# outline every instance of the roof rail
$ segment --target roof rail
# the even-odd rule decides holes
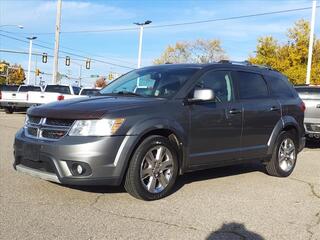
[[[249,60],[241,61],[235,61],[225,60],[221,60],[217,63],[226,64],[232,64],[245,66],[249,66],[261,68],[271,70],[276,71],[278,70],[276,70],[271,67],[267,65],[253,64],[248,61]]]

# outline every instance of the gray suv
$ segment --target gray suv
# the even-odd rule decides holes
[[[123,183],[126,190],[135,197],[146,200],[154,200],[162,198],[170,193],[178,176],[192,171],[253,161],[258,161],[264,163],[267,171],[271,176],[284,177],[289,176],[295,167],[298,152],[302,150],[305,143],[303,122],[305,106],[292,86],[282,74],[269,68],[251,65],[247,63],[239,64],[225,62],[201,65],[195,64],[168,64],[137,69],[122,76],[101,90],[99,95],[63,101],[30,108],[27,113],[24,127],[17,132],[14,144],[15,170],[54,182],[69,185],[119,185]]]

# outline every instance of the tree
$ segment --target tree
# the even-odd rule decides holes
[[[310,27],[309,23],[304,20],[298,20],[292,28],[288,29],[287,35],[288,39],[286,43],[282,44],[278,43],[278,41],[271,36],[262,37],[258,39],[255,56],[249,58],[249,61],[255,64],[262,64],[270,66],[286,75],[293,84],[304,84],[305,82],[307,65]],[[315,41],[313,53],[311,77],[311,84],[320,84],[320,40],[315,38]]]
[[[204,63],[215,62],[224,59],[228,59],[224,51],[221,46],[220,41],[215,39],[209,40],[198,39],[198,40],[187,42],[176,42],[174,46],[169,45],[162,54],[159,58],[154,60],[154,64],[163,64],[168,62],[171,63]]]
[[[5,71],[1,73],[0,80],[0,84],[7,84],[7,83],[11,84],[15,84],[19,85],[23,84],[23,83],[25,79],[25,73],[23,69],[20,65],[15,64],[11,66],[10,65],[8,62],[2,61],[0,64],[6,64]],[[8,76],[6,76],[7,72],[7,68],[8,70]]]
[[[99,77],[95,82],[95,87],[100,88],[105,87],[107,84],[105,77]]]

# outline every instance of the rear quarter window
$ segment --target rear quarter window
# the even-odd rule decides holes
[[[272,96],[280,98],[293,98],[295,97],[292,87],[290,87],[290,83],[288,81],[285,77],[282,78],[274,76],[266,76],[266,78],[268,81],[269,86],[271,93]]]
[[[267,98],[269,95],[268,88],[266,83],[264,79],[260,74],[256,73],[240,71],[232,72],[235,77],[237,82],[239,97],[241,99],[254,99]]]

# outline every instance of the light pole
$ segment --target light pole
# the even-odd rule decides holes
[[[10,26],[15,27],[17,27],[21,29],[22,29],[25,27],[21,25],[11,24],[7,24],[5,25],[0,25],[0,27],[12,27]]]
[[[312,62],[312,58],[314,39],[314,29],[315,25],[316,9],[316,0],[313,0],[312,5],[312,10],[311,23],[310,30],[309,43],[308,56],[307,69],[306,84],[308,85],[310,84],[311,72]]]
[[[142,23],[133,23],[136,25],[140,27],[139,39],[139,43],[138,58],[138,62],[137,67],[140,68],[141,66],[141,62],[142,46],[143,34],[143,30],[144,26],[149,24],[153,22],[149,20],[146,21]]]
[[[27,37],[27,38],[29,41],[29,56],[28,65],[27,80],[27,85],[31,84],[30,83],[30,76],[31,66],[32,50],[32,46],[33,40],[34,40],[38,37],[31,36],[33,37]]]
[[[57,84],[58,78],[58,67],[59,49],[60,36],[61,18],[61,14],[62,0],[58,0],[57,3],[56,23],[55,32],[55,40],[54,55],[53,74],[52,82],[53,84]]]

